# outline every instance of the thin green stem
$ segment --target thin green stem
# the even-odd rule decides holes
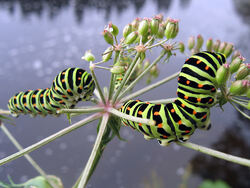
[[[166,39],[164,40],[159,42],[153,45],[147,47],[147,49],[151,49],[152,48],[160,45],[163,44],[163,43],[168,41],[168,39]]]
[[[155,59],[153,63],[148,66],[136,79],[130,84],[129,85],[120,95],[118,98],[119,99],[120,99],[136,85],[138,81],[142,79],[144,75],[148,73],[152,67],[156,64],[163,58],[166,53],[165,49],[164,51],[161,52],[160,56]]]
[[[37,164],[29,154],[25,154],[24,156],[27,160],[41,176],[43,176],[52,187],[57,188],[56,184],[51,181],[48,177],[44,170]],[[14,137],[5,126],[2,122],[2,124],[0,126],[2,130],[9,139],[13,144],[19,151],[23,150],[23,148]]]
[[[153,120],[141,118],[136,117],[125,114],[113,108],[111,108],[107,111],[109,112],[121,118],[122,118],[132,121],[140,123],[145,124],[152,126],[156,125],[155,124],[155,121]]]
[[[78,188],[84,188],[86,186],[90,171],[94,161],[95,157],[98,153],[98,149],[101,143],[102,138],[104,134],[105,130],[107,126],[108,118],[109,120],[109,116],[108,114],[104,114],[103,117],[98,134],[93,148],[91,154],[87,163],[82,174],[80,181],[78,185]]]
[[[232,106],[240,113],[245,117],[248,119],[250,119],[250,116],[245,113],[238,108],[238,107],[234,105],[232,101],[229,101]]]
[[[101,116],[100,115],[99,113],[96,113],[66,128],[44,139],[28,147],[7,157],[0,160],[0,166],[4,164],[14,160],[20,157],[37,149],[47,144],[60,137],[65,135],[74,130],[79,128],[84,125],[97,119]]]
[[[250,160],[248,159],[243,158],[235,156],[218,151],[202,146],[193,143],[187,142],[177,142],[177,144],[178,144],[185,147],[201,152],[218,158],[232,162],[238,164],[245,166],[250,167]]]
[[[12,113],[8,110],[0,110],[0,114],[5,115],[10,115]]]
[[[106,104],[106,102],[102,91],[97,79],[95,74],[93,70],[93,66],[92,68],[90,64],[90,70],[92,75],[92,79],[93,78],[96,85],[97,91],[98,89],[99,96],[100,96],[103,103]]]
[[[233,99],[247,103],[250,101],[248,100],[247,100],[237,97],[232,97]]]
[[[116,92],[114,97],[113,98],[113,104],[115,103],[118,97],[118,96],[120,93],[125,84],[129,78],[130,76],[130,74],[138,59],[139,59],[140,53],[137,52],[137,53],[131,64],[125,74],[121,83]]]
[[[108,100],[110,100],[113,94],[114,89],[114,85],[115,75],[112,73],[111,72],[111,76],[109,90]],[[114,60],[113,65],[116,64],[117,61],[120,53],[120,51],[116,51]]]
[[[165,104],[173,102],[177,99],[175,98],[169,98],[167,99],[162,99],[149,101],[147,102],[158,104]]]
[[[238,101],[233,99],[231,99],[231,101],[245,108],[247,108],[247,103]]]
[[[88,113],[103,112],[104,110],[104,108],[102,107],[89,107],[91,108],[86,108],[70,109],[61,109],[56,112],[60,114],[63,113]]]
[[[180,72],[177,72],[173,74],[172,75],[165,78],[159,81],[144,88],[133,93],[129,95],[124,98],[121,99],[121,102],[124,102],[140,95],[157,87],[175,78],[179,75]]]

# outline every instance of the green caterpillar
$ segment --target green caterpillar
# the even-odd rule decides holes
[[[89,99],[93,92],[95,88],[95,84],[90,74],[84,70],[80,68],[69,68],[64,70],[57,75],[53,81],[51,88],[44,89],[30,90],[24,92],[20,92],[10,98],[8,103],[8,107],[12,114],[17,116],[20,114],[29,114],[33,116],[39,115],[44,116],[50,114],[57,115],[57,110],[64,108],[74,108],[78,101],[85,101]]]
[[[189,139],[190,135],[192,135],[196,128],[207,130],[211,127],[210,118],[210,109],[215,103],[215,95],[218,88],[215,77],[217,71],[222,64],[226,62],[226,58],[223,54],[210,52],[205,51],[195,54],[185,61],[178,78],[177,98],[174,102],[166,104],[155,104],[144,102],[137,100],[131,100],[124,103],[120,110],[123,113],[137,117],[155,120],[156,124],[155,126],[150,126],[145,124],[137,123],[122,118],[122,123],[144,134],[144,139],[152,139],[156,138],[161,145],[165,146],[174,141],[185,141]]]

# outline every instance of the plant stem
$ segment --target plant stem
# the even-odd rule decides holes
[[[167,99],[162,99],[149,101],[147,102],[158,104],[165,104],[169,103],[174,102],[176,98],[169,98]]]
[[[6,115],[10,115],[12,113],[8,110],[0,110],[0,114]]]
[[[178,144],[185,147],[201,152],[218,158],[229,161],[235,163],[245,166],[250,167],[250,160],[248,159],[243,158],[235,156],[218,151],[202,146],[193,143],[187,142],[177,142],[177,144]]]
[[[90,68],[91,73],[97,88],[99,94],[103,103],[106,104],[106,102],[102,91],[99,84],[95,74],[93,70],[93,68]]]
[[[160,45],[167,41],[169,39],[165,39],[165,40],[159,42],[155,44],[148,47],[147,48],[147,49],[151,49],[152,48]]]
[[[113,94],[114,88],[114,81],[115,75],[112,73],[111,72],[111,76],[109,90],[108,100],[110,100]],[[116,51],[114,60],[113,65],[116,64],[117,61],[120,53],[120,51]]]
[[[245,117],[248,119],[250,119],[250,116],[245,113],[238,108],[238,107],[234,105],[232,101],[229,101],[232,106],[240,113]]]
[[[140,79],[144,77],[143,76],[149,72],[152,67],[156,64],[163,58],[166,53],[166,50],[165,50],[161,52],[160,56],[155,59],[153,63],[148,66],[136,79],[130,84],[129,85],[120,95],[118,98],[118,100],[120,99],[135,86],[139,80],[142,80]]]
[[[116,102],[117,98],[125,84],[129,78],[130,76],[130,74],[134,66],[139,58],[140,54],[140,53],[137,52],[137,53],[131,64],[126,72],[120,85],[118,88],[118,90],[116,92],[114,97],[113,98],[113,104]]]
[[[78,185],[78,188],[84,188],[86,186],[90,171],[94,161],[95,157],[97,154],[98,149],[101,143],[102,138],[106,128],[109,117],[109,116],[107,113],[103,115],[103,117],[98,134],[93,148],[91,154],[87,163],[82,174],[82,176]]]
[[[131,99],[140,95],[157,87],[175,78],[179,75],[180,72],[177,72],[173,74],[172,75],[165,78],[157,82],[146,87],[131,94],[122,99],[121,98],[121,102],[123,102]]]
[[[57,188],[57,186],[48,178],[46,173],[45,172],[33,159],[29,154],[25,154],[24,156],[27,160],[41,176],[43,176],[52,187]],[[9,139],[13,144],[19,151],[23,150],[23,148],[14,137],[5,126],[2,122],[2,124],[0,126],[2,130]]]
[[[82,126],[99,118],[101,114],[97,113],[96,113],[66,128],[44,139],[32,145],[27,147],[24,149],[9,156],[0,160],[0,166],[6,163],[14,160],[20,157],[37,149],[43,146],[60,137]]]
[[[113,108],[110,108],[108,111],[113,114],[121,118],[122,118],[132,121],[140,123],[145,124],[152,126],[156,125],[155,124],[155,121],[153,120],[141,118],[136,117],[125,114]]]
[[[99,112],[103,112],[104,110],[104,108],[102,107],[89,107],[91,108],[86,108],[70,109],[61,109],[56,112],[60,114],[63,113],[90,113]]]

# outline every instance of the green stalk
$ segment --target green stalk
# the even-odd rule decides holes
[[[218,151],[202,146],[193,143],[187,142],[177,142],[177,144],[178,144],[185,147],[210,155],[224,160],[228,161],[245,166],[250,167],[250,160],[248,159],[243,158],[235,156]]]
[[[104,134],[105,130],[107,126],[108,118],[109,120],[109,115],[107,114],[103,114],[103,117],[98,134],[93,148],[91,154],[87,163],[85,167],[80,180],[78,186],[78,188],[84,188],[86,186],[90,171],[91,171],[91,166],[92,168],[93,164],[95,158],[98,153],[98,149],[101,143],[102,138]]]
[[[169,40],[167,39],[164,40],[159,42],[155,44],[148,47],[147,48],[147,49],[151,49],[152,48],[160,45]]]
[[[180,72],[177,72],[173,74],[172,75],[165,78],[157,82],[146,87],[131,94],[122,99],[121,98],[121,102],[124,102],[140,95],[157,87],[175,78],[179,75]]]
[[[250,116],[245,113],[238,108],[238,107],[234,105],[232,101],[229,101],[232,106],[240,113],[245,117],[245,118],[250,119]]]
[[[110,100],[113,94],[114,90],[114,82],[115,76],[112,72],[111,74],[110,85],[109,89],[109,93],[108,100]],[[120,53],[120,51],[116,51],[114,60],[113,65],[116,64]]]
[[[6,115],[10,115],[12,113],[8,110],[0,110],[0,114]]]
[[[131,84],[129,84],[129,86],[119,95],[118,100],[122,98],[125,94],[131,90],[137,83],[139,81],[143,78],[143,76],[149,72],[152,67],[156,64],[163,58],[166,53],[165,49],[164,52],[163,50],[159,57],[156,58],[153,63],[148,66]]]
[[[47,176],[47,175],[43,169],[35,162],[29,154],[25,154],[24,156],[27,160],[41,176],[43,176],[52,187],[57,188],[57,185],[50,180]],[[9,139],[13,144],[19,151],[23,150],[23,148],[14,137],[8,130],[3,123],[0,126],[2,130]]]
[[[104,105],[105,103],[106,105],[106,102],[102,91],[99,84],[95,74],[93,70],[94,67],[91,67],[90,65],[90,70],[95,83],[99,94]]]
[[[122,118],[135,122],[145,124],[152,126],[156,125],[155,124],[155,121],[153,120],[141,118],[136,117],[125,114],[113,108],[109,108],[111,109],[108,109],[108,113],[109,112],[121,118]]]
[[[74,130],[79,128],[84,125],[97,119],[101,116],[100,115],[99,113],[96,113],[66,128],[36,143],[28,147],[7,157],[0,160],[0,166],[4,164],[14,160],[20,157],[37,149],[47,144],[60,137],[65,135]]]
[[[130,76],[130,74],[138,59],[139,59],[140,53],[137,52],[137,53],[131,64],[126,72],[120,85],[118,88],[118,89],[115,94],[115,96],[113,98],[113,104],[115,103],[118,97],[118,96],[120,93],[125,84],[129,78]]]
[[[104,111],[104,108],[102,107],[89,107],[91,108],[86,108],[70,109],[61,109],[56,112],[60,114],[63,113],[81,113],[81,114],[85,113],[89,113],[102,112]]]

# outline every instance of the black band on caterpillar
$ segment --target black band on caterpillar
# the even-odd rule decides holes
[[[78,101],[82,101],[89,100],[90,96],[92,95],[95,88],[95,85],[91,75],[83,69],[77,68],[68,68],[59,73],[55,78],[51,87],[46,89],[29,90],[25,92],[20,92],[15,95],[9,99],[8,106],[9,110],[14,114],[18,115],[19,114],[30,114],[34,116],[38,114],[44,116],[51,114],[56,115],[56,110],[63,108],[73,108]]]
[[[189,139],[190,135],[192,135],[196,128],[207,130],[211,127],[210,118],[210,109],[215,103],[215,96],[217,85],[215,78],[216,73],[219,68],[226,60],[225,56],[221,53],[205,52],[207,51],[195,54],[188,59],[183,66],[178,79],[177,99],[173,102],[165,105],[161,104],[155,104],[147,103],[137,100],[131,100],[124,103],[120,110],[123,113],[137,117],[152,119],[156,121],[156,126],[151,126],[122,119],[123,124],[139,131],[144,134],[145,139],[152,139],[156,138],[160,144],[165,146],[174,141],[185,141]]]

